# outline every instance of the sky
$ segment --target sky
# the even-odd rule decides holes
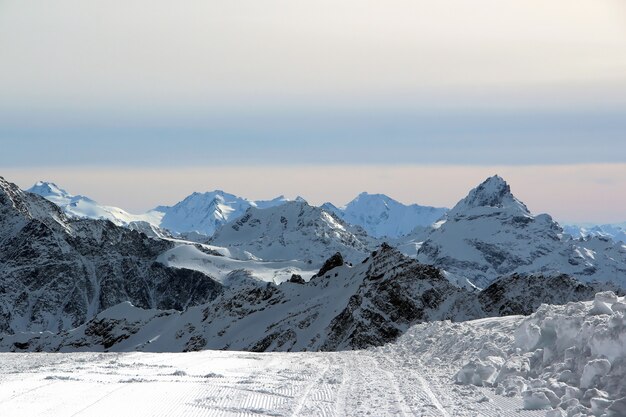
[[[4,0],[0,4],[0,174],[26,188],[39,179],[54,181],[74,193],[87,194],[98,201],[138,212],[159,204],[172,204],[193,191],[223,189],[253,198],[302,195],[316,205],[328,200],[342,205],[362,191],[383,192],[403,202],[451,206],[488,175],[502,174],[534,212],[548,212],[561,221],[618,222],[626,221],[626,3],[622,0],[437,0],[250,1],[78,0]]]

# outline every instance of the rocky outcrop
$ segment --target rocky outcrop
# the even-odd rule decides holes
[[[336,252],[333,256],[326,260],[318,272],[315,276],[320,277],[324,276],[327,272],[337,267],[344,265],[344,260],[340,252]]]
[[[486,314],[493,316],[518,315],[529,315],[538,309],[541,304],[548,304],[557,305],[569,302],[592,300],[596,293],[607,288],[605,284],[593,283],[583,283],[565,274],[551,276],[514,274],[497,280],[479,293],[478,298]]]

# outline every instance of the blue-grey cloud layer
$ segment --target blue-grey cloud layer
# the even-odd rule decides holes
[[[626,162],[626,112],[596,112],[592,110],[573,112],[486,111],[477,113],[445,111],[436,113],[342,112],[306,114],[286,111],[282,114],[258,115],[231,115],[225,118],[213,118],[209,115],[204,120],[169,125],[161,120],[147,121],[138,126],[126,123],[117,126],[112,122],[85,125],[78,120],[68,126],[48,124],[30,127],[21,123],[14,124],[7,120],[0,127],[0,140],[5,151],[0,153],[0,166],[127,165],[131,166],[229,164],[234,163],[291,165],[301,163],[327,164],[340,163],[358,164],[377,163],[488,164],[510,164],[514,165],[576,163]]]

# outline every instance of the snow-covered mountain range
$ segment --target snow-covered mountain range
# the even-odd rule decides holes
[[[109,395],[129,385],[126,397],[140,393],[145,400],[171,396],[194,409],[261,412],[285,415],[317,414],[332,409],[327,415],[364,415],[371,410],[397,414],[477,415],[624,416],[626,408],[624,377],[626,310],[623,294],[626,287],[626,246],[605,236],[573,238],[547,215],[533,215],[512,193],[506,181],[496,176],[484,181],[434,224],[416,225],[408,234],[389,227],[394,222],[376,221],[384,196],[372,196],[371,216],[351,221],[379,231],[389,244],[347,221],[345,213],[282,199],[254,205],[223,192],[193,196],[171,219],[188,231],[170,232],[150,222],[100,206],[86,198],[41,185],[37,192],[56,202],[22,190],[0,177],[0,351],[7,359],[0,378],[15,394],[4,399],[7,410],[23,410],[22,395],[38,402],[31,386],[38,383],[46,397],[57,398],[58,391],[82,387],[71,400],[78,412],[98,402],[103,413],[119,399]],[[44,415],[66,409],[67,398],[28,408]],[[101,354],[96,352],[189,352],[209,349],[213,352],[186,354]],[[221,350],[260,352],[333,351],[325,353],[255,355]],[[225,403],[206,396],[207,388],[226,397]],[[96,396],[105,378],[117,383]],[[188,367],[164,367],[163,360],[180,364],[181,357]],[[227,364],[215,373],[214,361]],[[244,373],[232,367],[238,360]],[[28,352],[56,352],[51,356]],[[145,360],[139,371],[136,358]]]
[[[193,232],[211,237],[219,227],[231,220],[239,218],[251,207],[263,209],[280,205],[290,201],[283,196],[268,201],[253,201],[219,190],[203,193],[193,193],[180,202],[168,209],[163,217],[159,226],[178,234]]]
[[[223,225],[242,216],[250,208],[264,209],[278,206],[290,201],[283,195],[270,200],[251,200],[219,190],[201,193],[195,192],[173,206],[159,206],[143,214],[132,214],[118,207],[101,205],[88,197],[71,194],[53,183],[40,181],[26,191],[40,195],[56,204],[70,217],[101,219],[107,219],[118,225],[125,226],[132,225],[133,229],[144,230],[155,235],[164,236],[169,234],[201,240],[212,235]],[[446,213],[447,209],[416,205],[405,205],[382,194],[362,193],[346,205],[339,208],[330,203],[322,204],[321,209],[334,214],[349,224],[363,228],[371,236],[377,238],[396,238],[409,233],[417,227],[427,227],[439,219]],[[299,197],[293,201],[306,202]]]
[[[521,201],[514,197],[508,184],[499,176],[492,176],[474,189],[447,214],[446,221],[428,232],[417,253],[417,259],[421,262],[434,265],[445,270],[451,280],[462,286],[467,282],[483,288],[499,277],[516,273],[552,275],[564,273],[585,281],[612,282],[626,288],[626,246],[603,237],[592,237],[580,240],[573,239],[547,214],[533,215]]]
[[[280,205],[291,200],[283,196],[268,200],[251,200],[219,190],[201,193],[195,192],[173,206],[159,206],[143,214],[132,214],[121,208],[99,204],[89,197],[71,194],[55,184],[50,182],[39,181],[27,191],[40,195],[56,204],[70,217],[101,219],[107,219],[118,225],[127,226],[154,236],[166,237],[170,234],[201,241],[211,236],[224,224],[240,217],[251,207],[263,209]],[[449,209],[413,204],[405,205],[383,194],[371,194],[363,192],[344,206],[338,207],[328,201],[319,207],[352,225],[359,226],[372,237],[394,241],[397,245],[405,247],[407,254],[414,255],[424,236],[424,232],[444,218]],[[596,225],[588,223],[563,225],[563,231],[574,238],[603,237],[617,241],[626,242],[626,223]],[[299,196],[294,201],[305,202]]]
[[[564,225],[563,228],[565,232],[576,238],[601,237],[609,238],[617,242],[622,242],[626,243],[626,222],[623,223],[595,225],[590,224],[578,225]]]
[[[256,350],[329,350],[361,348],[390,342],[418,322],[448,319],[457,321],[508,314],[529,314],[543,302],[559,303],[590,299],[597,290],[626,288],[626,247],[605,238],[572,239],[547,215],[533,215],[512,193],[504,179],[494,175],[478,186],[432,226],[415,226],[410,234],[383,243],[328,209],[314,207],[303,201],[287,201],[283,198],[253,204],[222,192],[192,195],[177,213],[196,213],[209,206],[207,217],[179,217],[189,225],[212,224],[217,230],[200,244],[168,236],[167,232],[147,222],[115,223],[66,212],[81,205],[56,205],[35,194],[25,192],[4,180],[0,183],[0,334],[0,350],[194,350],[208,348]],[[38,191],[62,202],[74,198],[56,187],[45,191],[43,183]]]
[[[410,233],[417,227],[425,227],[430,226],[442,217],[449,209],[426,206],[421,206],[417,204],[405,205],[383,194],[371,194],[363,192],[343,207],[337,207],[330,203],[325,203],[321,208],[334,213],[348,223],[360,226],[372,236],[379,238],[396,238]]]
[[[262,200],[254,201],[218,190],[203,193],[195,192],[173,206],[159,206],[143,214],[132,214],[118,207],[102,205],[88,197],[71,194],[55,184],[50,182],[39,181],[27,191],[41,196],[56,204],[70,217],[109,220],[118,225],[145,232],[150,235],[164,237],[170,235],[180,236],[202,240],[213,235],[220,226],[243,215],[247,209],[252,207],[261,209],[277,206],[289,201],[286,197],[280,196],[270,200]],[[295,201],[304,202],[303,198],[299,197]]]

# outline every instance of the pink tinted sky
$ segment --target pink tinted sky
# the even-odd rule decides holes
[[[252,199],[267,199],[283,194],[291,198],[301,195],[314,205],[329,201],[341,206],[363,191],[386,194],[402,202],[451,207],[488,176],[499,174],[509,182],[515,195],[535,213],[548,213],[561,222],[586,222],[605,223],[626,221],[626,164],[571,164],[567,165],[505,166],[420,165],[330,165],[193,167],[156,169],[146,168],[129,169],[125,168],[11,168],[3,170],[2,175],[24,188],[28,188],[39,179],[55,182],[72,193],[86,195],[103,204],[117,206],[133,212],[141,212],[158,205],[173,205],[192,192],[220,189]]]

